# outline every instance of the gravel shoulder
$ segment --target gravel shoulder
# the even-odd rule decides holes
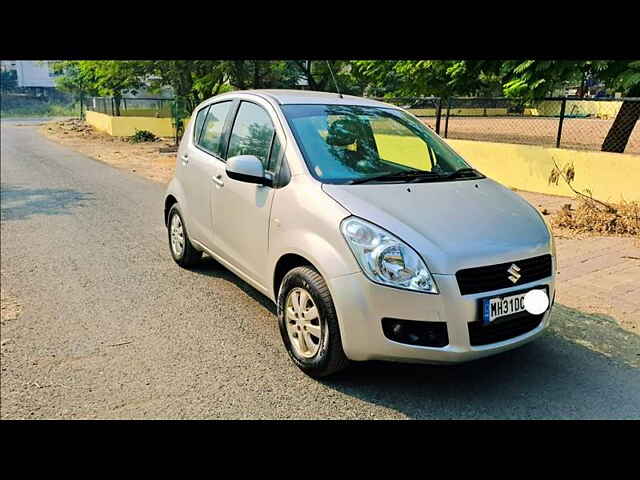
[[[76,120],[68,120],[60,122],[48,122],[40,127],[40,131],[45,137],[58,143],[97,160],[118,168],[123,169],[157,182],[166,184],[171,180],[175,167],[175,153],[164,154],[159,152],[161,148],[169,149],[174,146],[176,140],[167,138],[156,141],[135,144],[131,143],[120,137],[113,137],[105,133],[97,131],[84,122]]]

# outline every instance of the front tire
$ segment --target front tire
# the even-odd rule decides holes
[[[168,216],[168,221],[167,226],[170,251],[175,262],[180,266],[184,268],[188,268],[193,266],[198,263],[202,256],[202,252],[195,249],[190,242],[182,216],[177,203],[171,207]]]
[[[313,268],[305,266],[292,269],[284,276],[278,296],[278,322],[284,344],[293,362],[306,374],[315,378],[321,378],[337,372],[347,367],[349,363],[342,346],[340,332],[334,305],[329,290],[322,276]]]

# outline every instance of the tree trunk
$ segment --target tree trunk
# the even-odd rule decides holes
[[[620,109],[602,145],[601,151],[619,153],[623,153],[636,123],[640,117],[640,101],[623,101]]]
[[[259,89],[260,87],[260,66],[259,61],[255,60],[253,65],[254,69],[253,74],[254,72],[253,84],[253,88],[255,89]]]
[[[114,95],[115,116],[119,117],[120,115],[120,110],[121,96],[119,95]]]
[[[300,61],[295,61],[296,64],[300,69],[303,73],[307,82],[307,84],[310,90],[319,90],[318,85],[315,80],[311,72],[312,61],[309,61],[308,65]]]

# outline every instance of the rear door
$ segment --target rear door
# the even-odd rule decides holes
[[[212,215],[210,201],[210,193],[212,181],[218,171],[217,162],[221,161],[221,156],[226,145],[225,132],[224,128],[231,110],[232,101],[229,100],[209,105],[200,110],[196,116],[195,124],[190,140],[190,147],[188,151],[188,158],[181,158],[181,162],[184,167],[186,180],[185,185],[189,214],[188,226],[190,236],[209,248],[213,247],[212,222]]]

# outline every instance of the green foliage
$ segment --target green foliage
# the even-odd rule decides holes
[[[589,75],[605,81],[611,91],[620,91],[625,95],[640,95],[640,61],[604,60],[592,61],[523,60],[329,60],[342,93],[382,97],[401,96],[504,96],[533,100],[549,95],[556,89],[570,83],[580,83]],[[210,97],[231,89],[282,88],[299,88],[302,79],[310,90],[336,91],[326,60],[294,60],[276,61],[254,60],[159,60],[155,61],[63,61],[54,63],[54,71],[64,74],[56,80],[60,88],[77,94],[114,96],[117,100],[124,93],[136,91],[146,84],[154,90],[167,85],[172,87],[176,96],[183,99],[186,109],[190,111],[200,102]]]
[[[175,96],[184,100],[189,111],[193,110],[197,104],[209,97],[219,94],[228,79],[228,74],[225,61],[203,60],[161,60],[157,61],[150,61],[138,62],[140,70],[145,73],[153,89],[167,84],[173,88]]]
[[[147,130],[140,130],[136,129],[135,134],[129,137],[129,141],[130,143],[153,142],[157,140],[157,137],[151,132]]]
[[[618,61],[600,62],[607,63],[605,67],[601,69],[598,75],[613,91],[620,91],[624,96],[635,97],[640,97],[640,59],[633,61]]]
[[[362,60],[352,62],[354,66],[353,71],[362,83],[366,83],[365,92],[374,96],[434,96],[447,97],[457,95],[496,95],[500,87],[500,78],[499,74],[500,62],[494,61],[485,61],[421,60],[415,61],[403,60],[399,61],[377,60]]]

